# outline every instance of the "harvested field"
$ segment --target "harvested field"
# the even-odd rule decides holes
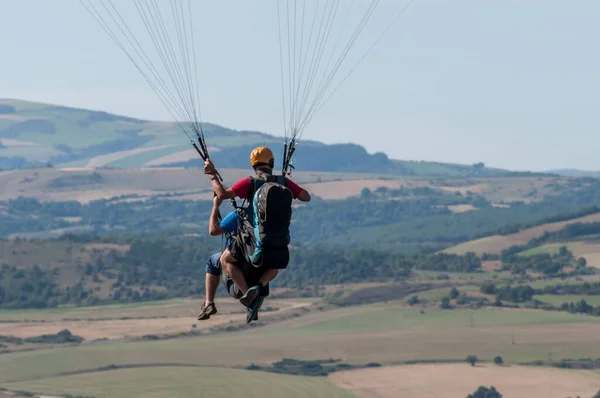
[[[478,193],[483,193],[489,188],[489,184],[482,183],[482,184],[469,185],[463,186],[448,186],[440,187],[440,189],[444,191],[453,193],[455,192],[459,192],[463,195],[465,195],[469,192]]]
[[[466,205],[452,205],[448,206],[448,209],[454,213],[459,213],[476,210],[478,209],[474,207],[475,206],[464,204]]]
[[[501,261],[482,261],[482,269],[487,272],[495,272],[501,265]]]
[[[450,398],[465,397],[475,391],[479,386],[494,387],[505,397],[549,398],[582,397],[592,397],[600,388],[600,375],[590,371],[581,371],[550,368],[515,366],[499,366],[487,364],[472,366],[465,364],[428,364],[420,365],[399,366],[338,372],[332,374],[328,377],[339,386],[361,397],[393,398],[398,397],[427,398]]]
[[[406,187],[428,186],[429,184],[425,181],[405,179],[396,179],[392,180],[384,179],[360,179],[362,180],[335,181],[305,184],[303,187],[313,195],[320,197],[327,200],[344,199],[353,196],[359,195],[364,188],[374,190],[380,187],[385,187],[389,189],[398,189],[403,185]]]
[[[559,230],[572,223],[600,222],[600,212],[586,216],[566,221],[545,224],[536,227],[525,229],[517,233],[506,235],[497,235],[483,238],[467,242],[444,250],[447,253],[463,254],[470,251],[474,252],[480,256],[484,253],[495,254],[499,254],[504,250],[514,245],[520,245],[525,244],[532,239],[540,236],[547,232],[554,232]]]
[[[138,169],[99,169],[75,167],[73,168],[39,169],[28,169],[8,171],[0,171],[0,200],[7,200],[16,198],[20,196],[34,197],[41,201],[76,200],[86,203],[92,200],[109,198],[125,195],[133,195],[150,196],[169,193],[196,193],[200,190],[210,190],[210,182],[208,178],[204,178],[197,168],[162,168],[158,167]],[[351,179],[357,176],[350,174],[341,175],[330,173],[320,173],[294,172],[294,181],[302,185],[318,181],[327,181],[333,179]],[[226,182],[231,183],[249,175],[250,171],[245,169],[221,169],[220,172]],[[62,187],[55,186],[56,179],[68,183]],[[91,180],[85,180],[85,176],[91,178],[94,173],[102,177]]]

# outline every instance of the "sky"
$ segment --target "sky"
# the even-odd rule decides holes
[[[469,164],[482,161],[488,166],[531,171],[565,168],[600,170],[600,123],[597,108],[600,89],[600,54],[597,42],[600,32],[600,1],[560,0],[416,0],[317,114],[304,133],[303,138],[330,143],[357,143],[372,153],[383,152],[392,158]],[[152,120],[173,120],[171,116],[138,71],[77,0],[0,0],[0,98],[15,98],[105,111]],[[202,120],[236,129],[255,130],[277,135],[284,135],[276,0],[193,0]],[[379,36],[408,0],[383,0],[353,48],[356,52],[345,67],[351,67]],[[143,32],[143,24],[130,19],[133,32]],[[128,6],[132,0],[119,0],[114,4]],[[355,0],[364,10],[367,0]]]

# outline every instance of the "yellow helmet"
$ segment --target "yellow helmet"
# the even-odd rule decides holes
[[[251,152],[250,157],[250,161],[252,168],[257,164],[262,163],[269,164],[272,169],[274,166],[274,157],[272,151],[267,147],[257,147]]]

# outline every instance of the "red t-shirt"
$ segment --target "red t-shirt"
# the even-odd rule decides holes
[[[236,196],[242,199],[251,200],[249,197],[252,186],[251,178],[244,178],[233,185],[231,188],[234,192]],[[297,199],[299,194],[304,190],[302,188],[286,177],[285,179],[287,188],[292,192],[294,199]]]

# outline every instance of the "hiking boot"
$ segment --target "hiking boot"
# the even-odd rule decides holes
[[[248,315],[247,313],[246,323],[250,323],[253,320],[258,320],[258,312],[263,303],[264,299],[264,297],[262,296],[258,296],[248,309]]]
[[[239,299],[239,302],[246,307],[249,308],[251,305],[259,295],[260,293],[260,287],[261,286],[257,285],[248,289],[246,293]]]
[[[205,301],[201,308],[201,311],[198,317],[198,320],[204,320],[209,319],[211,315],[213,315],[217,313],[217,309],[214,303],[209,303],[208,305]]]

